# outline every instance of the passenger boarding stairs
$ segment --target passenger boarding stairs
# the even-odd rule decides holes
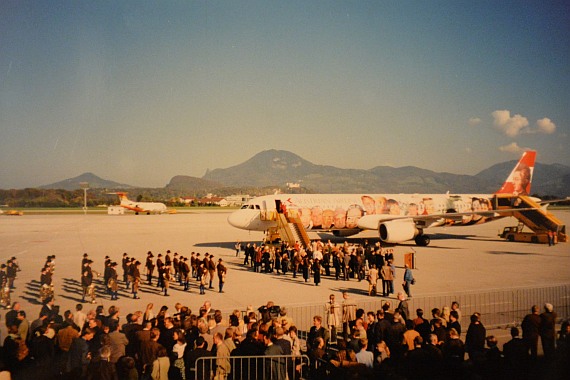
[[[282,241],[288,242],[290,246],[294,246],[297,241],[305,249],[310,246],[311,242],[304,228],[300,219],[297,215],[289,215],[282,213],[278,213],[277,218],[278,232],[280,236]]]
[[[549,230],[556,232],[557,236],[559,242],[567,242],[566,227],[562,221],[557,218],[551,213],[541,207],[541,205],[528,196],[500,195],[495,195],[495,210],[510,210],[506,214],[514,217],[534,232],[538,234],[546,234]]]

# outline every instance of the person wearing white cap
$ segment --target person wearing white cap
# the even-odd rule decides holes
[[[540,324],[540,333],[543,349],[544,355],[547,360],[553,359],[555,354],[556,322],[557,315],[553,310],[553,305],[549,303],[545,303],[544,308],[544,312],[540,316],[541,323]]]

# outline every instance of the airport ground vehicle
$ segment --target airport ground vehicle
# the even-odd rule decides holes
[[[548,243],[548,236],[546,232],[541,233],[537,233],[529,231],[523,231],[523,226],[515,226],[505,227],[501,233],[498,236],[511,242],[524,242],[546,244]]]

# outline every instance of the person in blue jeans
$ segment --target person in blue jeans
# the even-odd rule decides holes
[[[408,297],[409,298],[413,297],[412,296],[411,291],[411,285],[415,282],[411,269],[410,269],[408,264],[405,264],[404,282],[403,285],[404,290]]]

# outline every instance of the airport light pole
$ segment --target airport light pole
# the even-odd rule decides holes
[[[87,182],[80,182],[80,185],[84,192],[84,204],[83,209],[85,216],[87,212],[87,190],[89,190],[89,183]]]

